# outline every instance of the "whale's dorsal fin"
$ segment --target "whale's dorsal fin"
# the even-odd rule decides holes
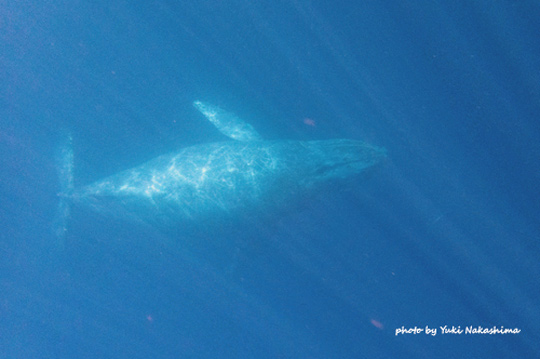
[[[235,115],[216,106],[210,105],[196,100],[193,104],[211,123],[213,123],[218,130],[225,135],[235,140],[246,142],[253,141],[260,141],[262,139],[256,130],[249,124],[240,119]]]

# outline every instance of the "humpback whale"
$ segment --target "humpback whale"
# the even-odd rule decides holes
[[[229,218],[278,205],[286,205],[293,195],[312,191],[320,185],[333,179],[350,177],[359,174],[380,162],[387,155],[384,149],[357,140],[339,139],[308,141],[282,140],[264,140],[253,127],[233,114],[218,107],[197,100],[192,105],[228,139],[221,142],[202,144],[184,148],[178,151],[160,156],[136,167],[126,170],[79,188],[73,187],[73,154],[69,145],[62,150],[63,164],[60,169],[62,188],[59,210],[61,219],[57,224],[65,231],[66,218],[69,214],[69,203],[78,203],[102,212],[118,211],[135,213],[137,217],[163,220],[169,223],[184,221],[196,221],[202,223],[218,218]]]

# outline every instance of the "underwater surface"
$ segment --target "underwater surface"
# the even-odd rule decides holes
[[[540,53],[540,5],[532,1],[387,3],[376,1],[147,1],[61,1],[0,3],[0,358],[504,358],[540,357]],[[234,113],[213,118],[202,103]],[[106,188],[107,201],[96,203]],[[192,186],[187,195],[180,179]],[[131,198],[117,196],[129,190]]]

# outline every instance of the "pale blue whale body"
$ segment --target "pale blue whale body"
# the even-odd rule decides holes
[[[126,170],[78,189],[69,189],[66,197],[73,201],[90,206],[100,211],[122,208],[136,213],[141,217],[158,217],[169,222],[182,221],[206,221],[218,218],[229,218],[278,205],[285,205],[294,195],[313,190],[319,185],[335,178],[344,178],[358,174],[380,162],[385,156],[385,150],[356,140],[340,139],[316,141],[299,141],[287,140],[265,141],[251,126],[230,113],[219,108],[197,101],[193,105],[225,135],[233,140],[191,146],[169,154],[163,155],[134,168]]]

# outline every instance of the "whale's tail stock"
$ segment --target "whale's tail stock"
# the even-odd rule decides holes
[[[58,197],[58,205],[53,225],[53,230],[56,237],[62,242],[66,234],[68,221],[70,214],[70,198],[74,188],[73,179],[73,159],[72,138],[71,134],[67,134],[60,147],[57,154],[56,164],[60,187],[60,190],[57,195]]]

